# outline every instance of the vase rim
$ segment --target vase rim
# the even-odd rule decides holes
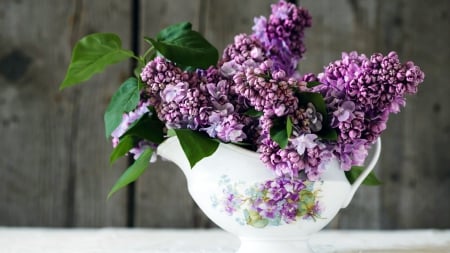
[[[258,158],[259,160],[259,156],[260,154],[258,152],[249,150],[241,147],[239,145],[231,143],[222,143],[221,141],[220,145],[228,149],[232,150],[236,152],[243,153],[243,154],[253,158]]]
[[[258,152],[249,150],[241,147],[235,144],[231,143],[226,143],[220,142],[219,147],[223,147],[230,150],[237,152],[252,158],[258,158],[259,160],[259,154]],[[165,140],[160,144],[172,142],[176,140],[178,140],[176,136],[171,136]]]

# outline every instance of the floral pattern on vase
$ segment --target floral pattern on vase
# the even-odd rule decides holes
[[[258,228],[263,228],[267,226],[276,226],[293,223],[299,219],[315,221],[321,218],[320,214],[324,207],[318,201],[320,190],[314,190],[314,185],[322,183],[319,181],[314,182],[297,178],[285,177],[281,177],[261,183],[257,183],[249,187],[243,182],[233,182],[228,176],[224,175],[220,179],[219,184],[222,188],[222,193],[211,196],[213,207],[217,208],[231,216],[236,216],[236,222],[242,225],[249,225]]]

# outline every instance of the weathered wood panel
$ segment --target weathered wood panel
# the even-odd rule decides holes
[[[278,2],[274,0],[252,0],[244,1],[234,0],[224,1],[217,0],[213,1],[205,1],[205,8],[201,18],[204,22],[204,36],[215,45],[219,50],[220,54],[222,54],[223,50],[226,46],[234,41],[234,36],[241,33],[245,33],[249,34],[252,33],[253,19],[254,17],[265,16],[269,15],[270,11],[270,4]]]
[[[87,226],[124,225],[126,218],[126,200],[123,192],[106,203],[105,197],[109,188],[120,172],[107,171],[109,146],[104,137],[103,130],[102,115],[108,100],[128,69],[127,64],[122,64],[106,74],[96,78],[81,89],[76,88],[61,92],[57,90],[70,60],[70,53],[75,41],[87,33],[107,30],[119,33],[124,37],[130,38],[129,8],[127,4],[117,0],[106,3],[87,1],[11,1],[0,1],[0,40],[2,44],[0,51],[0,131],[3,135],[0,152],[0,225],[55,226]]]
[[[450,2],[443,0],[439,1],[383,1],[379,6],[379,27],[378,44],[385,50],[391,49],[397,50],[403,59],[414,59],[415,63],[421,66],[426,75],[425,81],[419,91],[418,95],[409,99],[406,109],[399,115],[394,116],[390,123],[388,132],[385,138],[386,142],[380,167],[385,184],[382,188],[381,224],[382,228],[450,228],[450,203],[448,199],[450,192],[450,152],[448,148],[450,141],[450,87],[448,83],[448,78],[450,62],[450,48],[449,19]]]

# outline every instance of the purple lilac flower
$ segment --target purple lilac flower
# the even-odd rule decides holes
[[[178,102],[176,103],[181,102],[186,95],[189,87],[189,84],[186,82],[180,82],[176,84],[168,84],[161,92],[161,99],[163,103]]]
[[[299,174],[303,172],[309,180],[314,181],[318,180],[325,169],[325,166],[332,157],[332,153],[327,145],[320,142],[315,134],[304,134],[291,138],[286,148],[282,149],[272,140],[266,130],[262,133],[258,151],[261,154],[260,159],[279,176],[288,176],[294,178],[299,177]]]
[[[281,69],[285,71],[288,76],[292,76],[297,66],[298,62],[302,57],[306,49],[303,42],[304,36],[304,29],[311,26],[311,17],[306,9],[298,7],[294,4],[281,1],[272,5],[272,13],[268,20],[264,17],[255,18],[254,21],[255,25],[253,27],[253,37],[257,38],[267,50],[269,57],[274,63],[274,69]]]
[[[168,128],[188,128],[196,130],[205,125],[207,121],[209,104],[207,95],[205,94],[205,90],[200,87],[201,83],[198,80],[197,74],[191,74],[183,71],[172,63],[161,57],[157,57],[146,65],[142,71],[141,76],[142,80],[147,84],[145,91],[146,95],[150,98],[151,104],[154,105],[159,118],[164,122]]]
[[[296,150],[299,155],[303,155],[304,154],[306,149],[310,149],[314,148],[318,145],[315,142],[318,136],[314,134],[303,134],[305,135],[301,135],[296,138],[292,139],[291,142],[296,148]]]
[[[206,131],[210,137],[217,138],[225,142],[240,142],[247,138],[247,136],[244,131],[245,123],[250,123],[247,118],[238,113],[242,107],[238,100],[239,96],[235,93],[230,80],[224,78],[218,70],[214,68],[209,68],[211,69],[201,74],[205,77],[199,79],[207,84],[201,87],[205,88],[207,96],[209,97],[210,107],[209,115],[207,123],[207,127],[200,129]]]
[[[339,144],[339,146],[337,146],[338,152],[340,156],[341,166],[341,168],[345,169],[347,168],[351,168],[351,166],[359,166],[363,165],[364,161],[368,154],[367,145],[366,147],[367,141],[362,139],[361,139],[357,139],[351,143],[347,143]]]
[[[163,58],[158,56],[147,64],[142,70],[140,75],[143,82],[147,84],[145,91],[149,94],[151,98],[155,99],[159,98],[159,93],[164,90],[167,85],[175,85],[186,82],[188,83],[192,82],[192,78],[195,78],[195,76],[183,71],[172,63]],[[160,102],[157,100],[156,101],[152,101],[152,105],[156,105]]]
[[[141,101],[138,105],[136,109],[128,113],[124,113],[123,116],[122,120],[118,127],[111,134],[112,138],[113,148],[117,146],[119,142],[119,138],[128,130],[129,126],[142,117],[145,113],[149,112],[148,107],[151,103],[148,101]]]
[[[118,127],[111,134],[112,138],[113,148],[117,146],[119,142],[119,138],[125,133],[132,124],[138,120],[145,114],[149,112],[148,105],[149,107],[150,103],[147,99],[147,101],[141,101],[138,105],[136,109],[128,113],[124,113],[123,116],[122,121]],[[138,144],[129,151],[129,153],[133,154],[133,158],[136,160],[138,159],[144,150],[150,147],[156,150],[156,145],[150,141],[140,140]],[[150,162],[156,162],[156,151],[151,158]]]
[[[240,142],[246,139],[246,135],[243,130],[244,126],[244,124],[240,123],[238,116],[234,114],[230,114],[221,121],[216,128],[217,136],[219,139],[225,142]]]
[[[246,71],[237,73],[233,78],[235,85],[235,92],[245,97],[250,105],[254,107],[257,111],[261,111],[268,116],[282,116],[294,112],[297,108],[298,104],[298,100],[292,88],[298,84],[294,79],[288,79],[284,71],[280,70],[271,72],[270,69],[272,62],[270,61],[266,61],[255,68],[248,67]]]
[[[230,80],[223,76],[223,73],[213,66],[206,70],[198,70],[192,75],[186,75],[178,68],[171,63],[163,59],[156,58],[148,63],[141,74],[142,78],[146,80],[148,86],[146,90],[147,94],[154,103],[159,118],[164,122],[168,128],[189,128],[195,130],[205,131],[210,137],[217,138],[225,142],[238,142],[242,141],[247,137],[244,130],[246,118],[240,115],[235,111],[241,107],[237,101],[238,97],[232,88]],[[258,58],[259,53],[252,49],[248,54]],[[164,71],[164,73],[158,73],[159,70]]]
[[[136,160],[137,160],[146,149],[151,148],[156,151],[157,145],[149,141],[143,140],[138,142],[137,146],[133,147],[129,152],[129,153],[133,154],[133,159]],[[155,152],[153,152],[151,159],[150,157],[150,162],[152,163],[156,162],[157,158],[157,153]]]
[[[377,53],[368,58],[364,55],[358,55],[355,51],[348,54],[343,52],[342,59],[329,64],[322,73],[318,75],[319,81],[323,84],[314,89],[324,95],[331,118],[331,126],[339,129],[339,137],[335,151],[341,160],[341,167],[347,171],[353,165],[361,165],[367,154],[367,149],[378,137],[385,128],[390,113],[397,113],[405,103],[405,95],[417,92],[417,86],[424,80],[424,75],[420,68],[409,62],[401,64],[395,52],[391,52],[387,56]]]
[[[240,34],[235,36],[234,43],[227,46],[224,51],[220,65],[220,69],[222,74],[226,77],[231,78],[235,73],[244,71],[248,67],[254,67],[259,65],[263,61],[267,60],[266,49],[261,45],[259,41],[246,34]]]

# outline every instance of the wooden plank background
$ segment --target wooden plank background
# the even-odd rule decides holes
[[[128,163],[124,159],[110,169],[108,158],[111,148],[103,133],[103,112],[114,90],[130,73],[131,63],[119,64],[83,86],[59,92],[58,86],[64,75],[74,42],[86,34],[94,32],[114,32],[120,35],[126,48],[143,51],[145,46],[140,39],[145,35],[153,35],[162,28],[175,22],[188,20],[222,51],[237,33],[250,32],[254,16],[269,14],[271,0],[226,1],[214,0],[168,0],[98,1],[76,0],[67,2],[54,0],[34,1],[2,0],[0,6],[0,130],[3,137],[0,146],[0,226],[100,227],[105,226],[168,227],[209,227],[214,226],[201,212],[187,194],[186,183],[180,170],[168,162],[157,162],[135,185],[106,201],[106,193]],[[303,0],[302,5],[308,8],[313,16],[313,27],[307,33],[307,54],[300,67],[300,72],[318,72],[329,62],[340,57],[340,52],[355,50],[368,55],[374,52],[398,51],[402,60],[413,59],[426,72],[426,79],[417,96],[408,99],[408,106],[398,115],[392,116],[383,138],[382,157],[376,171],[383,182],[382,187],[362,187],[348,208],[342,211],[328,227],[335,228],[393,229],[418,228],[450,228],[450,222],[450,153],[447,147],[450,143],[450,87],[447,83],[450,63],[449,13],[450,2],[446,0],[423,1],[417,0],[339,0],[331,1]]]

